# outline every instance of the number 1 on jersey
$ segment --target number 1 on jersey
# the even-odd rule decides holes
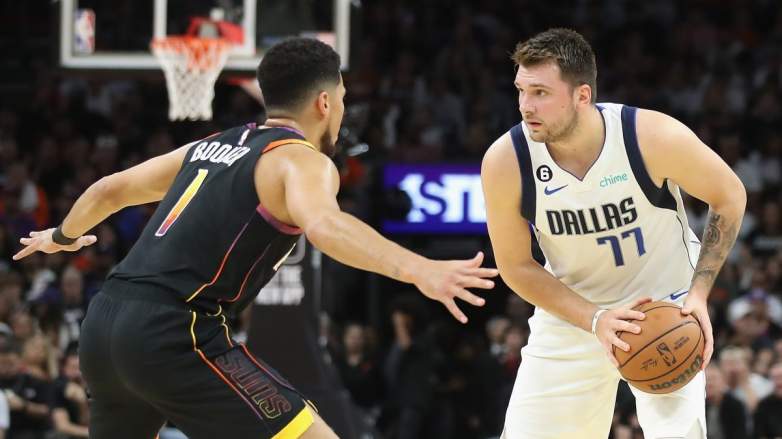
[[[159,237],[163,237],[195,195],[202,185],[209,171],[205,169],[199,169],[197,175],[188,186],[174,206],[170,211],[154,235]]]

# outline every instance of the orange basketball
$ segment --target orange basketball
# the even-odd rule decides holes
[[[642,321],[631,321],[641,327],[641,334],[621,332],[617,336],[630,345],[629,353],[615,347],[613,351],[619,365],[619,371],[626,381],[641,391],[658,394],[670,393],[684,386],[698,373],[703,363],[704,337],[698,320],[692,315],[685,316],[681,315],[681,307],[667,302],[651,302],[639,306],[634,309],[645,313],[646,318]]]

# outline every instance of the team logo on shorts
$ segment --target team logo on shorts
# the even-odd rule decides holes
[[[249,359],[244,353],[236,347],[216,357],[214,361],[222,374],[231,384],[234,388],[238,390],[246,400],[250,401],[256,413],[267,419],[274,419],[285,413],[289,412],[292,408],[292,404],[280,392],[280,388],[268,374]]]
[[[656,348],[658,352],[667,366],[671,366],[677,363],[676,359],[674,355],[665,342],[659,344]]]

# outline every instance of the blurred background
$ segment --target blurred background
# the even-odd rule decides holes
[[[348,92],[339,163],[342,176],[341,206],[408,248],[434,258],[466,258],[481,250],[493,267],[478,173],[482,155],[493,141],[519,121],[510,55],[517,42],[555,25],[575,28],[591,42],[598,58],[598,101],[623,103],[669,113],[688,125],[735,170],[746,186],[749,200],[739,239],[709,296],[716,351],[707,375],[707,415],[710,438],[782,437],[782,187],[782,8],[777,0],[529,1],[362,0],[349,2],[349,60],[343,73]],[[81,319],[109,270],[132,245],[156,206],[128,207],[94,229],[99,242],[77,254],[34,255],[16,263],[11,258],[29,231],[58,226],[77,196],[97,179],[201,137],[238,124],[264,121],[263,104],[246,92],[248,71],[228,68],[216,85],[212,121],[169,122],[166,84],[159,68],[78,68],[62,66],[60,1],[3,1],[0,7],[0,47],[5,54],[0,83],[0,384],[0,429],[11,439],[87,437],[88,410],[76,354]],[[311,325],[315,335],[300,335],[313,346],[308,352],[333,375],[335,391],[344,392],[361,425],[354,437],[403,438],[493,438],[499,436],[533,308],[502,284],[484,294],[486,307],[466,310],[471,322],[459,326],[438,303],[427,302],[412,287],[342,266],[308,248],[312,255],[293,262],[249,311],[232,322],[238,337],[252,339],[253,327],[275,319],[277,308],[307,304],[301,325]],[[258,46],[290,33],[334,31],[336,11],[318,0],[260,1],[256,36]],[[81,2],[95,11],[95,51],[148,47],[152,16],[130,0],[119,0],[106,12],[104,1]],[[621,383],[611,433],[612,438],[642,438],[629,389]],[[686,204],[691,226],[700,237],[708,207],[688,197]],[[259,346],[254,352],[286,374],[288,370]],[[172,428],[160,437],[179,437]]]

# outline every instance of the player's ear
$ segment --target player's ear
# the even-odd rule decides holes
[[[330,108],[329,97],[329,93],[326,91],[319,91],[317,99],[317,108],[318,112],[321,116],[325,117],[329,114]]]
[[[573,92],[575,94],[576,102],[580,105],[590,105],[592,102],[592,87],[586,84],[582,84],[577,86]]]
[[[577,86],[575,91],[578,104],[590,105],[592,100],[592,91],[591,87],[587,84],[582,84]]]

